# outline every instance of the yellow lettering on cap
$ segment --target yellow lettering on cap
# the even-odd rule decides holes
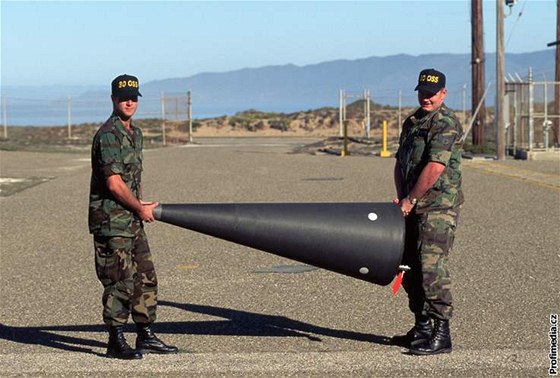
[[[438,83],[439,79],[439,77],[434,75],[428,75],[426,79],[426,81],[434,83]]]
[[[438,83],[439,81],[439,76],[435,75],[429,75],[422,74],[419,78],[419,82],[425,82]]]
[[[129,87],[134,88],[138,88],[139,86],[137,81],[135,80],[129,80],[127,81],[119,81],[118,83],[118,87],[119,89]]]

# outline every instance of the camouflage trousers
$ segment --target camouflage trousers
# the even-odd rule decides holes
[[[146,235],[140,222],[134,222],[134,237],[108,237],[94,236],[95,264],[97,276],[104,288],[102,297],[103,309],[103,319],[106,324],[112,326],[117,326],[127,323],[130,314],[134,323],[145,324],[156,321],[157,293],[158,287],[156,275]]]
[[[433,318],[448,319],[452,318],[453,304],[451,290],[451,280],[447,265],[450,252],[453,246],[460,208],[441,211],[433,211],[420,214],[411,213],[406,219],[406,229],[405,250],[403,258],[403,264],[410,266],[411,270],[405,273],[403,280],[403,287],[409,296],[409,308],[416,315],[427,315]]]

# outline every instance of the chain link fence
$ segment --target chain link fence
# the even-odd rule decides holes
[[[548,81],[532,81],[529,77],[529,81],[511,81],[506,83],[505,113],[506,131],[506,149],[511,155],[520,149],[529,151],[542,149],[547,150],[558,148],[558,125],[560,121],[559,109],[555,105],[555,91],[560,82]]]
[[[40,127],[45,126],[66,127],[67,131],[65,135],[65,139],[77,139],[73,127],[77,125],[93,126],[98,127],[108,118],[112,111],[112,105],[109,95],[106,100],[93,96],[89,99],[71,97],[51,99],[14,97],[3,95],[1,107],[1,120],[4,132],[0,136],[7,140],[9,136],[8,127]],[[161,124],[160,134],[165,145],[165,125],[178,124],[182,130],[189,133],[189,139],[192,132],[192,99],[190,91],[185,94],[177,95],[169,95],[162,93],[159,98],[153,95],[148,95],[141,98],[141,103],[134,118],[138,120],[146,120],[151,119]]]

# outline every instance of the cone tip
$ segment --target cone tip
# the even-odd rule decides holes
[[[152,212],[153,212],[153,214],[154,218],[159,220],[161,217],[162,209],[162,205],[159,205],[155,207]]]

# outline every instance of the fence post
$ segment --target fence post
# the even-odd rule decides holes
[[[519,111],[518,98],[522,97],[518,95],[518,88],[520,88],[520,86],[515,83],[514,82],[513,103],[513,109],[514,113],[513,120],[513,147],[514,155],[515,155],[517,150],[518,144],[518,125]]]
[[[2,110],[3,116],[4,134],[4,139],[7,139],[8,137],[7,124],[7,110],[6,101],[6,97],[3,93],[2,98]]]
[[[366,138],[370,138],[371,121],[370,116],[371,111],[370,106],[370,92],[368,89],[364,89],[364,108],[366,128]]]
[[[67,131],[68,129],[67,138],[70,139],[71,139],[71,98],[72,97],[68,96],[67,101]]]
[[[340,89],[339,92],[339,134],[342,138],[344,130],[343,132],[344,125],[343,124],[345,120],[345,113],[344,94],[344,90]]]
[[[510,98],[506,90],[506,95],[504,96],[503,105],[503,113],[505,129],[505,140],[504,144],[505,152],[506,156],[511,153],[509,148],[510,144],[512,124],[511,120],[510,109]]]
[[[552,124],[552,122],[548,120],[548,90],[546,78],[543,83],[544,101],[544,115],[543,128],[544,146],[546,151],[550,150],[549,149],[549,136]]]
[[[162,122],[162,143],[164,147],[166,144],[165,122],[165,100],[164,93],[162,90],[161,95],[161,102]]]
[[[343,123],[343,147],[341,153],[341,157],[344,157],[348,155],[348,151],[347,144],[348,144],[347,137],[347,130],[349,121],[348,120],[344,120]]]
[[[534,114],[534,86],[532,74],[532,69],[533,68],[529,67],[528,75],[529,97],[528,121],[529,125],[529,143],[528,150],[532,152],[534,140],[534,118],[533,120]]]
[[[464,126],[467,122],[466,113],[466,91],[467,85],[466,82],[463,86],[462,95],[462,107],[463,105],[462,113],[463,119],[462,123]]]
[[[400,137],[402,125],[402,120],[401,116],[402,108],[402,90],[399,90],[398,93],[398,126],[397,124],[398,130],[398,137]]]
[[[193,134],[192,125],[192,94],[190,90],[189,90],[187,94],[187,106],[188,106],[187,110],[188,114],[189,136],[189,142],[191,142],[192,144],[193,139],[192,132]]]

